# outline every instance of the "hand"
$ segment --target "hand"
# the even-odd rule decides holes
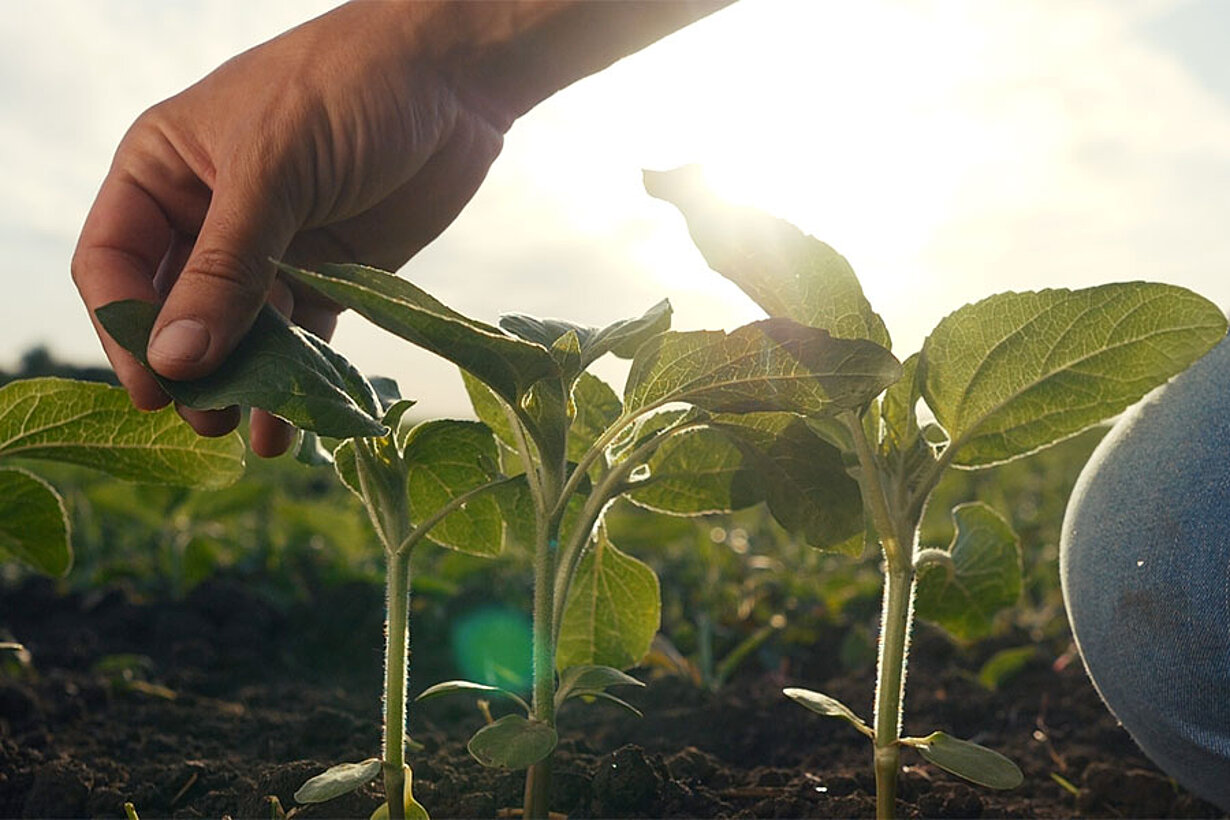
[[[234,58],[187,90],[145,112],[124,137],[83,228],[72,264],[73,277],[89,311],[120,298],[164,302],[146,355],[152,368],[167,379],[198,379],[217,367],[247,330],[266,300],[295,322],[327,340],[333,332],[339,308],[318,295],[275,278],[272,258],[309,268],[322,262],[358,262],[394,271],[442,231],[473,195],[500,149],[511,118],[482,110],[478,95],[466,98],[456,76],[423,59],[415,41],[423,30],[401,2],[347,5]],[[148,372],[94,322],[107,354],[137,407],[154,410],[170,401]],[[251,422],[251,446],[258,455],[275,456],[290,447],[293,430],[278,418],[254,410]],[[196,411],[180,407],[180,413],[202,435],[222,435],[237,426],[239,409]]]

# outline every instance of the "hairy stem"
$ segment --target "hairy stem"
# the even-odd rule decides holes
[[[408,616],[410,583],[409,550],[389,555],[386,580],[387,606],[383,768],[386,798],[388,802],[390,820],[404,820],[404,776],[406,725],[406,701],[409,646],[408,641]]]

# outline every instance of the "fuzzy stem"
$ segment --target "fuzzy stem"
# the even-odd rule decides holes
[[[410,554],[409,550],[389,555],[386,582],[387,608],[383,767],[386,798],[388,802],[390,820],[403,820],[405,804],[404,795],[404,776],[406,725],[406,702],[409,646],[408,641],[408,621],[410,578],[409,564]]]

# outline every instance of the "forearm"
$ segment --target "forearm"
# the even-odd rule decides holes
[[[405,9],[417,42],[431,50],[430,61],[448,74],[462,92],[475,94],[503,131],[517,118],[559,90],[733,2],[729,0],[478,0],[470,2],[412,0]]]

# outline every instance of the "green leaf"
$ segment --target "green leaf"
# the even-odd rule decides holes
[[[834,717],[847,721],[867,737],[874,737],[874,731],[854,711],[839,701],[831,697],[815,691],[799,688],[785,688],[783,694],[808,709],[818,714],[828,717]]]
[[[354,440],[348,439],[339,444],[333,451],[332,456],[335,473],[344,486],[362,500],[363,496],[359,481],[358,472],[356,461]]]
[[[579,563],[567,596],[559,632],[556,661],[558,669],[587,665],[627,668],[637,664],[648,652],[654,635],[659,628],[661,604],[658,578],[646,564],[619,551],[610,541],[604,527],[599,527],[591,544]]]
[[[230,485],[244,472],[243,441],[235,434],[213,439],[200,438],[170,407],[150,414],[134,408],[125,390],[107,385],[47,377],[12,382],[0,389],[0,457],[24,457],[72,463],[91,467],[126,480],[214,489]]]
[[[712,269],[734,282],[771,316],[789,318],[806,325],[825,329],[840,338],[869,340],[891,350],[890,336],[880,316],[873,311],[849,262],[828,245],[805,234],[793,225],[758,210],[726,204],[707,190],[697,165],[664,172],[644,171],[645,186],[651,195],[674,204],[685,216],[693,240]]]
[[[694,408],[676,408],[639,416],[633,424],[625,427],[608,448],[609,461],[613,464],[622,463],[640,446],[659,434],[671,428],[703,419],[708,415]]]
[[[439,696],[459,693],[474,694],[497,694],[508,698],[516,702],[529,714],[531,710],[529,705],[516,693],[497,686],[462,680],[451,680],[436,684],[426,689],[415,698],[416,702],[433,698]]]
[[[667,514],[689,516],[738,510],[758,503],[764,498],[754,476],[746,469],[744,455],[725,433],[711,428],[699,428],[672,435],[656,448],[648,462],[649,476],[644,485],[628,493],[628,498],[638,505]]]
[[[471,755],[482,765],[490,768],[523,769],[549,756],[557,743],[557,732],[545,723],[516,715],[507,715],[480,729],[470,740],[467,747]]]
[[[69,534],[69,522],[61,498],[49,484],[37,476],[20,469],[0,468],[0,551],[20,560],[41,573],[57,577],[66,575],[72,564],[73,559]]]
[[[753,413],[736,416],[720,416],[713,419],[714,427],[729,436],[742,453],[745,465],[775,518],[785,529],[803,538],[809,545],[857,556],[862,553],[865,525],[859,484],[846,471],[842,452],[816,433],[803,418],[786,413]]]
[[[532,550],[536,537],[537,515],[533,497],[523,473],[516,480],[497,486],[493,491],[494,498],[499,507],[504,523],[504,544]]]
[[[301,430],[298,443],[295,448],[294,459],[308,466],[317,467],[328,466],[333,464],[332,454],[322,445],[320,438],[315,432]]]
[[[407,470],[406,485],[412,522],[422,522],[459,496],[487,484],[494,478],[486,465],[495,463],[498,456],[497,446],[489,428],[481,422],[449,420],[435,420],[418,424],[408,435],[403,454]],[[499,507],[493,495],[484,493],[471,498],[459,509],[446,516],[428,532],[427,538],[438,545],[476,555],[497,556],[502,548],[503,524]]]
[[[279,265],[282,272],[358,313],[384,329],[442,357],[474,375],[515,408],[532,385],[542,379],[561,375],[558,366],[544,346],[510,336],[496,328],[466,317],[444,305],[414,285],[392,274],[359,265],[323,265],[315,272]]]
[[[1031,645],[1009,648],[997,651],[981,666],[977,675],[978,682],[990,690],[995,691],[1023,671],[1030,662],[1038,656],[1038,647]]]
[[[925,759],[951,773],[985,787],[1002,790],[1015,788],[1023,783],[1024,777],[1017,765],[999,753],[974,743],[954,738],[942,732],[935,732],[925,738],[903,738],[901,742],[916,748]]]
[[[579,462],[597,440],[619,417],[622,411],[622,406],[617,395],[605,382],[589,373],[581,373],[572,390],[572,400],[576,410],[569,432],[567,454],[570,461]]]
[[[927,564],[919,569],[915,604],[917,616],[938,624],[960,639],[967,640],[985,636],[991,629],[994,617],[1000,609],[1014,605],[1020,597],[1022,581],[1021,557],[1018,540],[1010,525],[990,507],[978,501],[957,506],[952,513],[956,533],[949,549],[953,565],[951,578],[942,566]]]
[[[251,329],[219,369],[207,377],[191,381],[172,381],[153,374],[164,390],[181,404],[197,409],[219,409],[234,405],[257,407],[268,411],[299,427],[332,437],[370,436],[383,434],[374,391],[350,364],[319,339],[294,326],[269,306],[264,306]],[[95,311],[100,322],[119,344],[148,366],[145,355],[151,330],[160,308],[155,304],[131,300],[108,304]]]
[[[887,350],[871,342],[833,338],[826,330],[807,327],[788,319],[768,319],[743,326],[727,334],[721,331],[666,332],[655,337],[640,348],[631,368],[625,393],[625,412],[645,412],[671,402],[686,402],[712,412],[787,411],[813,415],[863,407],[900,376],[900,364]]]
[[[639,317],[619,321],[600,329],[555,319],[542,320],[520,314],[506,314],[500,318],[500,328],[523,339],[551,348],[571,333],[577,340],[578,362],[571,368],[563,368],[570,378],[609,351],[622,358],[632,358],[641,344],[653,336],[670,328],[672,310],[668,300],[662,300]]]
[[[560,672],[558,686],[555,697],[555,703],[557,708],[569,699],[578,698],[594,697],[605,694],[605,690],[613,686],[629,686],[644,687],[644,683],[620,670],[605,666],[582,665],[567,668]]]
[[[294,799],[300,803],[314,803],[323,802],[353,791],[375,779],[382,772],[382,761],[376,758],[370,758],[358,763],[344,763],[335,765],[324,772],[309,779],[294,793]]]
[[[490,428],[500,443],[510,450],[516,450],[517,446],[512,425],[508,417],[507,405],[488,387],[476,377],[462,369],[463,382],[476,416]]]
[[[916,408],[921,396],[918,374],[918,365],[920,354],[916,353],[908,357],[902,364],[903,371],[901,379],[887,389],[881,402],[882,441],[884,445],[882,451],[890,449],[897,452],[907,452],[919,436]]]
[[[923,345],[920,366],[923,396],[951,438],[955,465],[969,467],[987,466],[1026,454],[1071,436],[1122,411],[1153,389],[1194,362],[1226,334],[1227,320],[1217,306],[1190,291],[1164,284],[1131,282],[1082,289],[1000,294],[962,308],[942,320]]]

